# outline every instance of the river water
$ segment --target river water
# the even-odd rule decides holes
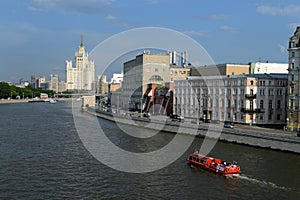
[[[237,160],[241,166],[242,174],[238,176],[222,176],[187,165],[185,159],[187,155],[201,144],[204,139],[196,138],[187,152],[169,166],[153,172],[143,173],[127,173],[114,170],[95,159],[84,147],[77,133],[72,115],[71,103],[66,102],[58,102],[57,104],[41,103],[27,103],[0,105],[0,199],[296,199],[300,199],[300,155],[272,150],[221,142],[217,143],[210,155],[221,158]],[[175,135],[164,132],[158,134],[151,138],[139,139],[124,134],[115,123],[101,119],[99,119],[102,128],[106,130],[112,142],[122,148],[136,152],[141,151],[151,151],[166,145]],[[151,134],[151,130],[135,127],[127,127],[133,131]]]

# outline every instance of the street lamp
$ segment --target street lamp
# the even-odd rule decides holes
[[[140,107],[141,115],[142,117],[142,99],[143,101],[142,97],[140,100],[141,104]]]
[[[119,94],[116,95],[118,95],[117,98],[117,114],[119,114]]]
[[[199,119],[200,105],[200,97],[197,97],[198,103],[197,117],[197,125],[199,125]]]

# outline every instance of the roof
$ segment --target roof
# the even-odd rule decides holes
[[[220,79],[224,79],[222,80],[229,78],[254,78],[279,79],[286,79],[288,78],[288,74],[282,73],[271,73],[269,74],[249,74],[233,75],[229,75],[209,76],[189,76],[189,77],[176,80],[176,81],[191,80],[209,80]]]
[[[268,74],[264,73],[266,74],[250,74],[244,75],[248,77],[259,78],[269,78],[276,79],[274,78],[281,79],[286,79],[288,78],[288,74],[284,73],[272,73]]]

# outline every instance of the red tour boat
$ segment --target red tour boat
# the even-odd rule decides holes
[[[196,151],[194,153],[190,154],[188,158],[187,159],[188,162],[193,165],[198,166],[209,171],[212,171],[218,174],[226,175],[229,174],[237,174],[241,173],[240,166],[235,161],[231,163],[229,161],[227,164],[227,162],[220,159],[207,156],[201,154]]]

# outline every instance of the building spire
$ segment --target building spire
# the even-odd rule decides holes
[[[81,40],[80,47],[83,47],[83,34],[80,34]]]

